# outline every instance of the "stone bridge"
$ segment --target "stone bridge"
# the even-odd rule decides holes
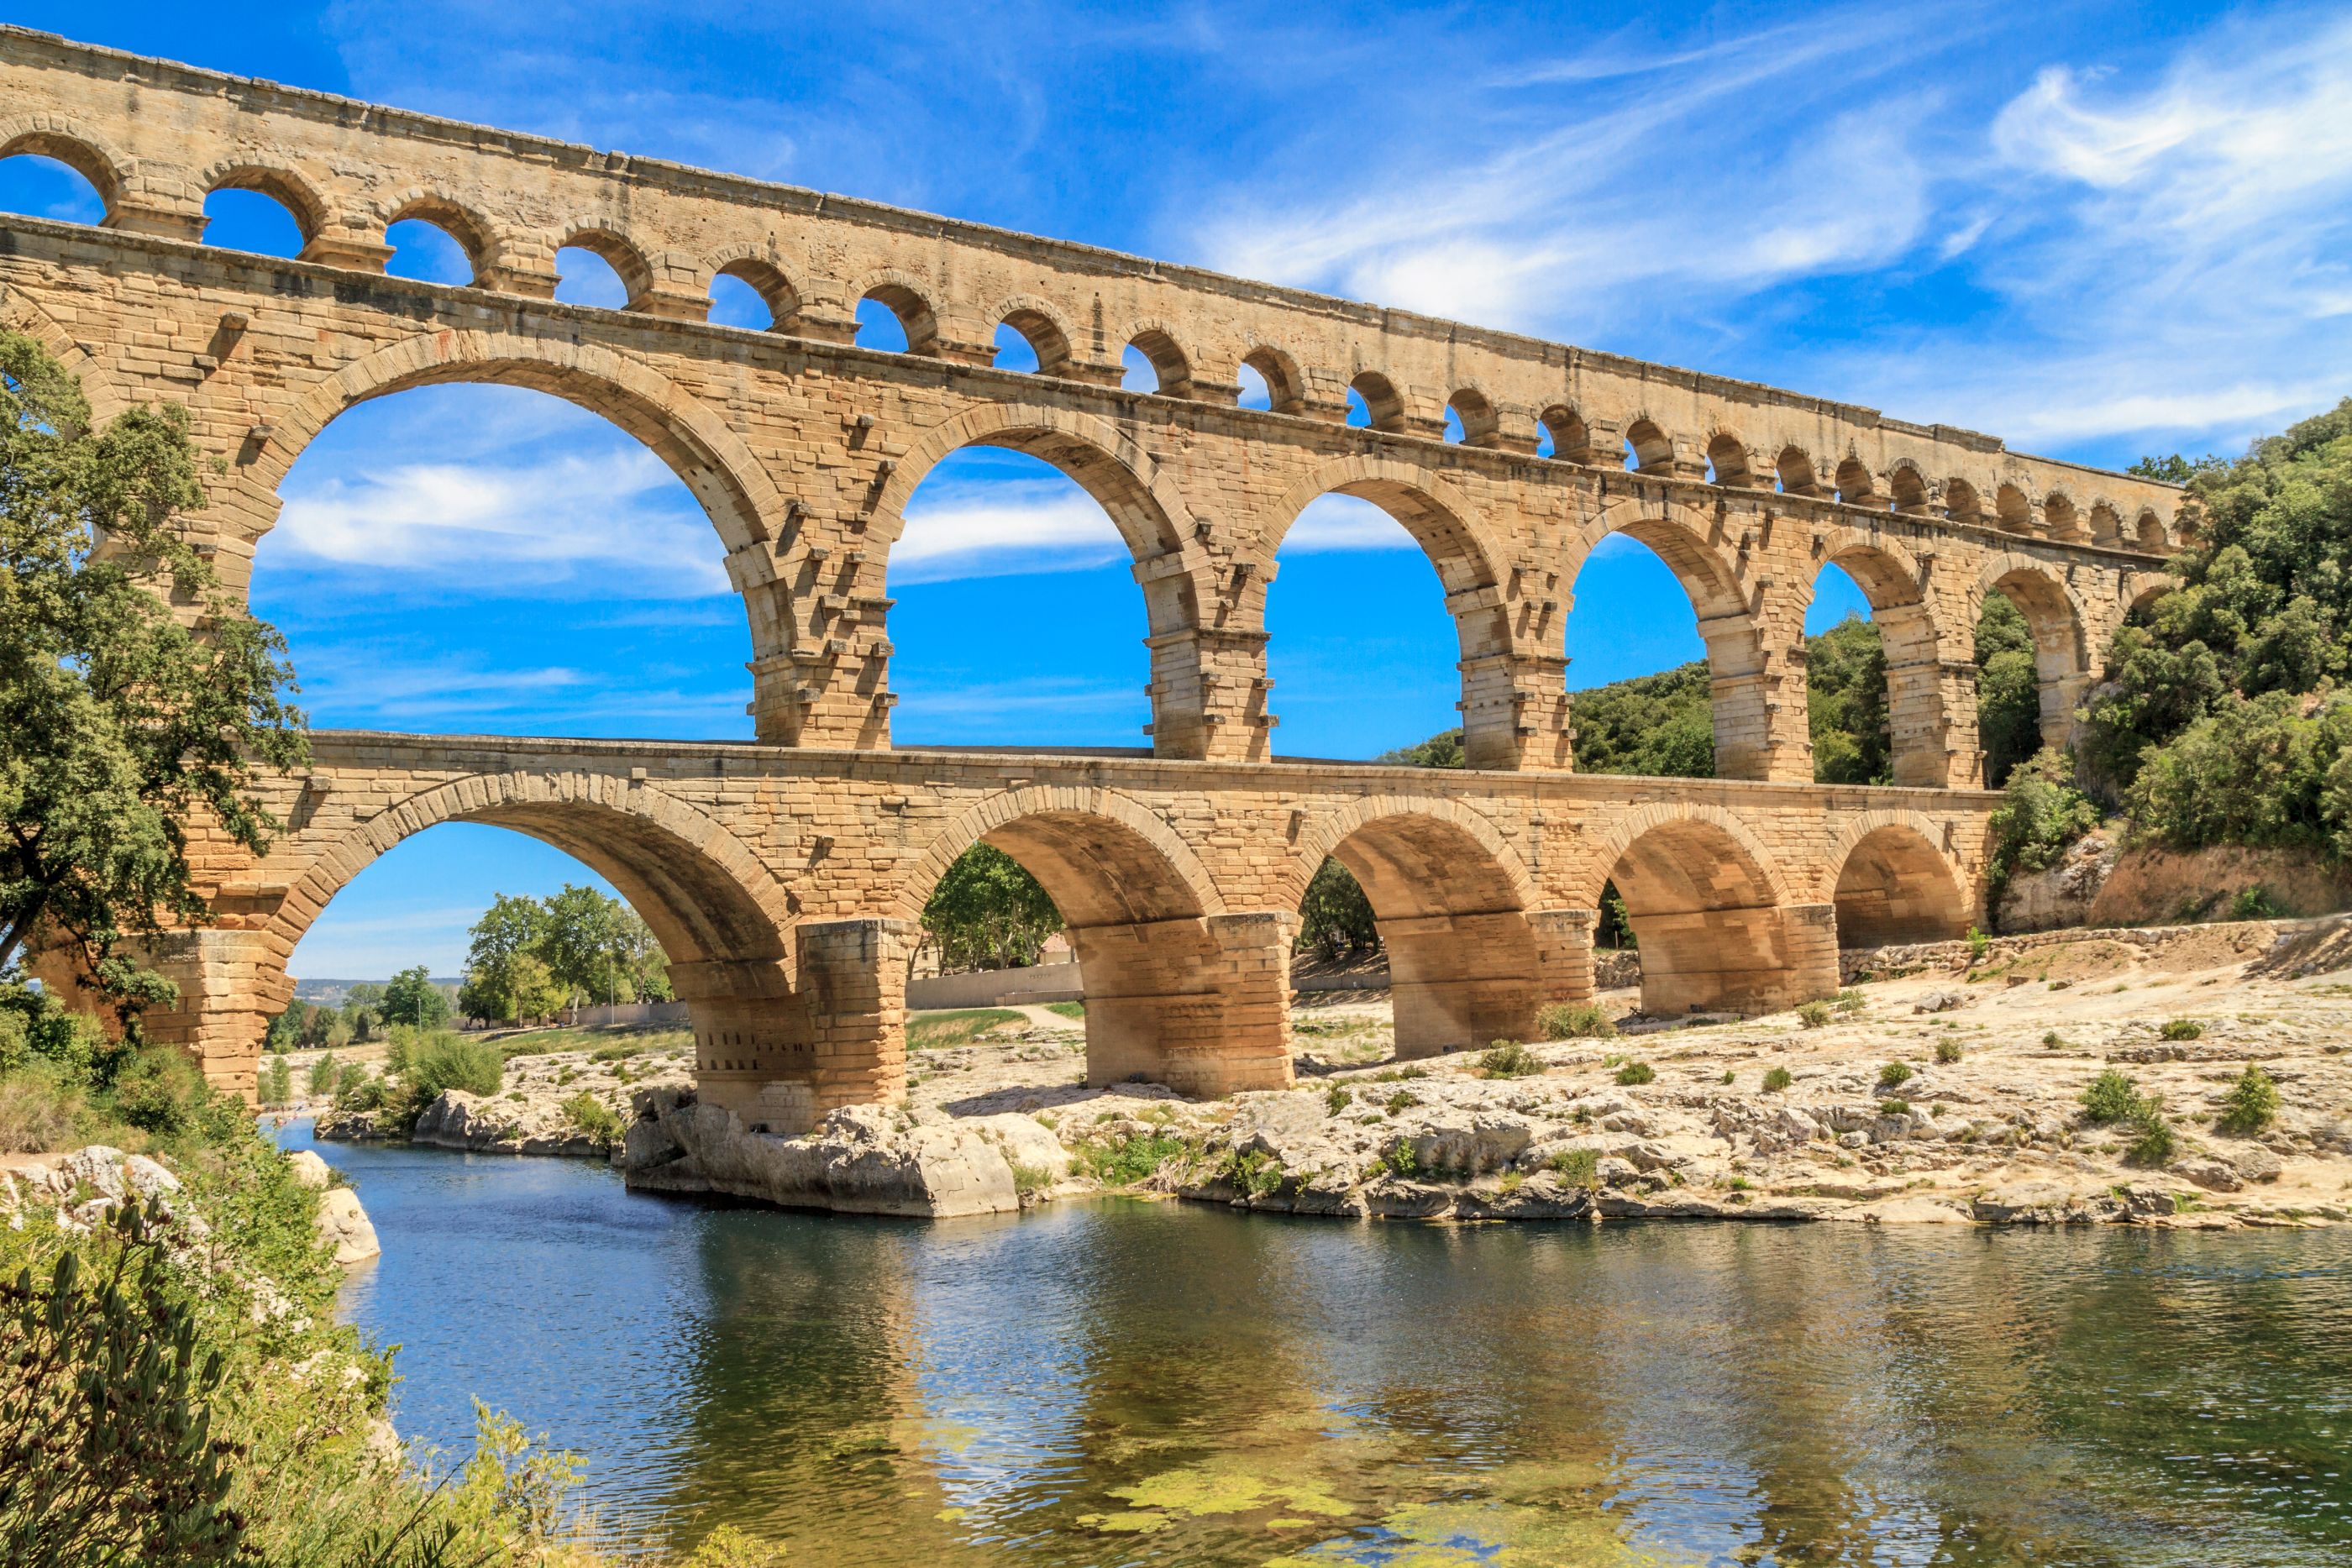
[[[0,155],[37,152],[79,169],[106,204],[99,228],[11,217],[0,228],[0,320],[41,338],[79,375],[100,419],[149,400],[180,402],[223,470],[189,528],[241,591],[290,465],[342,410],[407,387],[467,381],[536,387],[605,415],[660,455],[707,507],[750,624],[756,747],[325,738],[292,835],[263,869],[214,866],[226,925],[185,939],[192,1013],[168,1022],[242,1083],[264,1012],[283,1004],[285,948],[362,856],[433,812],[504,821],[572,850],[626,888],[671,947],[713,1084],[814,1083],[821,1102],[878,1091],[898,1070],[892,953],[943,854],[986,833],[1039,873],[1082,935],[1099,1072],[1150,1071],[1200,1088],[1279,1074],[1282,927],[1326,849],[1359,871],[1390,934],[1411,1050],[1523,1030],[1534,998],[1577,994],[1594,894],[1612,856],[1642,930],[1656,1006],[1782,1001],[1832,983],[1833,927],[1952,930],[1979,902],[1983,815],[1971,630],[1987,592],[2009,594],[2033,628],[2047,736],[2063,738],[2106,638],[2196,525],[2172,486],[2011,452],[1993,437],[1779,390],[803,190],[491,130],[0,28]],[[1055,465],[1102,504],[1130,549],[1152,672],[1149,758],[950,757],[891,750],[887,567],[910,496],[940,459],[972,445],[1014,448]],[[1454,779],[1276,759],[1263,611],[1283,536],[1307,503],[1332,492],[1369,498],[1399,519],[1435,565],[1456,630],[1467,773]],[[1580,563],[1618,531],[1654,548],[1690,594],[1712,671],[1717,784],[1576,778],[1563,630]],[[1802,626],[1821,569],[1834,562],[1863,587],[1886,645],[1895,782],[1921,792],[1813,788]],[[205,196],[230,186],[274,196],[305,236],[299,259],[240,254],[202,244]],[[385,277],[388,226],[413,217],[440,225],[471,257],[473,283],[455,287]],[[630,290],[619,310],[552,300],[559,248],[603,255]],[[719,275],[749,282],[773,313],[764,332],[705,320]],[[908,348],[882,353],[851,342],[863,300],[896,313]],[[1001,325],[1035,350],[1034,373],[992,367]],[[1150,392],[1118,385],[1130,346],[1154,368]],[[1269,409],[1237,405],[1244,367],[1266,385]]]

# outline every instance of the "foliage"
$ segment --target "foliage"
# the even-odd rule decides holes
[[[1963,1060],[1964,1049],[1960,1042],[1948,1040],[1937,1041],[1935,1048],[1935,1059],[1938,1064],[1948,1065],[1957,1063]]]
[[[592,888],[569,884],[542,899],[499,894],[472,928],[465,977],[458,990],[457,1008],[466,1016],[510,1025],[549,1018],[567,1005],[672,999],[667,959],[650,928],[626,904]]]
[[[1615,1076],[1615,1082],[1624,1086],[1636,1086],[1653,1082],[1655,1076],[1654,1068],[1647,1061],[1634,1061],[1626,1063],[1619,1069]]]
[[[2130,1121],[2135,1138],[2126,1150],[2124,1157],[2127,1163],[2143,1167],[2160,1168],[2168,1165],[2176,1151],[2176,1136],[2164,1114],[2161,1096],[2152,1095],[2142,1097],[2135,1108]]]
[[[309,1092],[311,1096],[320,1097],[332,1094],[338,1087],[339,1062],[331,1051],[315,1059],[310,1068],[308,1078]]]
[[[443,1092],[454,1090],[485,1097],[496,1094],[502,1085],[505,1057],[496,1041],[444,1031],[420,1038],[409,1050],[408,1063],[396,1102],[387,1101],[399,1131],[413,1129],[417,1117]],[[363,1084],[352,1084],[337,1103],[341,1108],[349,1101],[353,1109],[368,1092]]]
[[[163,1211],[125,1205],[118,1211],[111,1263],[85,1280],[79,1253],[60,1251],[45,1284],[28,1265],[0,1289],[0,1560],[26,1565],[66,1565],[123,1561],[201,1564],[238,1562],[247,1529],[245,1516],[226,1503],[241,1453],[235,1443],[215,1435],[214,1406],[226,1370],[219,1351],[199,1348],[194,1312],[170,1286],[170,1266],[152,1227]]]
[[[2064,751],[2047,747],[2011,771],[2003,788],[2003,802],[1991,815],[1988,874],[1997,902],[1999,891],[2014,874],[2043,870],[2060,859],[2067,845],[2099,824],[2098,810],[2074,784],[2073,760]],[[1974,948],[1978,935],[1971,930],[1971,944]]]
[[[0,980],[0,1072],[34,1061],[47,1062],[69,1076],[99,1082],[110,1075],[122,1051],[89,1016],[65,1007],[47,989]]]
[[[1824,1027],[1832,1021],[1832,1009],[1825,1000],[1812,999],[1801,1004],[1795,1010],[1801,1026],[1808,1030]]]
[[[1539,1009],[1536,1019],[1538,1030],[1546,1040],[1593,1038],[1613,1038],[1617,1032],[1614,1021],[1604,1008],[1595,1002],[1560,1002],[1546,1004]]]
[[[1002,1025],[1024,1023],[1024,1014],[1006,1009],[969,1009],[920,1012],[910,1015],[906,1027],[907,1048],[910,1051],[946,1049],[969,1044],[979,1035]]]
[[[1489,1079],[1507,1079],[1539,1074],[1546,1069],[1543,1061],[1522,1042],[1497,1040],[1480,1055],[1478,1065],[1482,1075]]]
[[[1786,1091],[1791,1085],[1792,1076],[1788,1069],[1777,1066],[1767,1071],[1762,1081],[1762,1088],[1769,1092],[1778,1092]]]
[[[284,1055],[273,1056],[258,1076],[258,1095],[264,1108],[278,1108],[291,1104],[294,1095],[289,1061]]]
[[[1377,763],[1433,768],[1460,768],[1466,766],[1463,731],[1456,729],[1439,734],[1415,745],[1393,749],[1381,754],[1373,759]]]
[[[2274,1082],[2259,1065],[2249,1063],[2224,1099],[2223,1111],[2216,1124],[2223,1131],[2248,1136],[2266,1129],[2275,1122],[2280,1107],[2280,1097]]]
[[[1327,961],[1380,950],[1381,941],[1372,908],[1358,880],[1338,860],[1327,857],[1318,869],[1300,904],[1300,928],[1295,945],[1297,951],[1313,951]]]
[[[1898,1061],[1884,1063],[1877,1075],[1877,1082],[1881,1088],[1895,1088],[1907,1082],[1914,1074],[1912,1068],[1906,1063]]]
[[[1985,782],[1989,788],[2001,788],[2017,766],[2034,755],[2042,743],[2040,677],[2031,628],[2021,610],[2001,592],[1987,593],[1974,633],[1973,658],[1978,667],[1978,741],[1985,755]]]
[[[1576,732],[1575,764],[1580,772],[1703,778],[1715,776],[1710,672],[1702,659],[1652,675],[1637,677],[1573,693],[1570,709]]]
[[[1079,1166],[1086,1175],[1107,1186],[1126,1186],[1139,1184],[1157,1173],[1167,1163],[1189,1154],[1190,1146],[1181,1138],[1170,1134],[1150,1133],[1116,1137],[1105,1142],[1082,1145],[1075,1153]]]
[[[2264,885],[2257,883],[2239,891],[2231,902],[2231,918],[2241,921],[2267,920],[2280,917],[2284,912]]]
[[[2134,1081],[2118,1070],[2107,1069],[2096,1077],[2082,1096],[2085,1119],[2093,1123],[2104,1124],[2126,1120],[2135,1114],[2141,1103],[2141,1095]]]
[[[1011,856],[991,845],[975,842],[948,868],[924,905],[921,925],[940,946],[942,968],[948,972],[1026,967],[1036,963],[1044,940],[1064,927],[1061,915],[1042,885]]]
[[[1597,1150],[1589,1146],[1555,1150],[1547,1161],[1549,1168],[1561,1178],[1564,1184],[1591,1191],[1598,1190],[1600,1184],[1598,1167],[1600,1156]]]
[[[131,1125],[167,1140],[188,1132],[205,1091],[202,1074],[186,1054],[173,1046],[151,1046],[139,1049],[117,1071],[110,1087],[114,1113]]]
[[[2127,808],[2140,831],[2176,849],[2191,849],[2223,843],[2309,849],[2343,858],[2352,847],[2352,764],[2345,746],[2352,735],[2352,706],[2338,696],[2313,705],[2291,691],[2273,691],[2250,698],[2225,693],[2204,714],[2161,746],[2147,748],[2126,794]]]
[[[1882,639],[1875,625],[1858,615],[1850,615],[1826,632],[1808,639],[1807,686],[1810,737],[1813,748],[1815,779],[1822,783],[1884,784],[1892,781],[1887,678]]]
[[[256,792],[259,775],[301,765],[308,756],[281,638],[224,592],[210,564],[174,531],[173,517],[205,503],[186,411],[176,407],[130,409],[93,433],[89,407],[73,380],[32,338],[0,329],[0,975],[39,938],[130,1021],[142,1008],[171,1000],[175,988],[120,949],[124,938],[210,919],[185,858],[191,819],[258,854],[279,826]]]
[[[438,1029],[450,1017],[450,1002],[446,994],[431,981],[426,967],[420,965],[397,972],[384,988],[381,1013],[387,1024],[403,1024],[420,1030]]]
[[[2192,1040],[2200,1038],[2204,1031],[2204,1026],[2198,1020],[2188,1019],[2175,1019],[2166,1022],[2159,1030],[2160,1039],[2174,1041]]]
[[[617,1146],[625,1139],[626,1128],[620,1116],[594,1094],[583,1090],[562,1102],[559,1108],[569,1126],[607,1152]]]
[[[1908,1102],[1900,1098],[1889,1098],[1880,1102],[1879,1110],[1881,1116],[1892,1117],[1905,1115],[1910,1113],[1911,1107]]]
[[[784,1547],[754,1538],[731,1525],[720,1525],[703,1540],[685,1563],[682,1568],[782,1568],[785,1556]]]

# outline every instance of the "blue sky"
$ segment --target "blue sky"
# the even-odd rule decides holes
[[[1656,7],[1592,17],[1538,7],[990,5],[467,6],[419,0],[222,9],[78,2],[12,5],[8,19],[85,39],[421,110],[814,186],[1536,333],[1998,433],[2020,448],[2114,466],[2147,451],[2231,450],[2352,390],[2352,17],[2340,7],[2079,5]],[[707,520],[658,460],[590,414],[527,391],[428,388],[361,407],[332,424],[288,476],[285,519],[260,549],[254,601],[287,632],[318,724],[530,734],[748,737],[748,634]],[[891,577],[898,736],[907,740],[1139,745],[1146,713],[1140,603],[1108,519],[1050,468],[1007,454],[957,456],[919,491]],[[1376,509],[1332,499],[1292,533],[1268,605],[1280,751],[1365,756],[1452,726],[1455,652],[1433,572]],[[369,977],[419,959],[449,975],[490,891],[548,892],[583,870],[557,852],[499,830],[442,827],[397,850],[339,896],[296,956],[298,975]],[[1665,667],[1700,652],[1687,601],[1655,558],[1630,543],[1599,552],[1580,579],[1567,637],[1574,687]],[[88,203],[58,171],[19,158],[0,165],[0,207],[74,218]],[[210,239],[253,249],[289,249],[291,226],[259,196],[221,193]],[[458,259],[431,229],[404,225],[395,273],[456,279]],[[599,262],[567,251],[564,298],[618,302]],[[1861,606],[1849,583],[1822,583],[1816,626]]]

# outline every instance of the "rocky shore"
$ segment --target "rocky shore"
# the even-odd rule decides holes
[[[1882,951],[1853,964],[1861,979],[1830,1007],[1749,1019],[1643,1019],[1633,990],[1603,993],[1618,1035],[1398,1062],[1383,996],[1353,993],[1297,1011],[1298,1086],[1195,1103],[1154,1085],[1085,1086],[1082,1024],[1033,1009],[961,1045],[916,1052],[904,1102],[837,1111],[806,1136],[773,1137],[694,1100],[682,1055],[638,1061],[635,1083],[602,1085],[629,1103],[625,1141],[613,1155],[631,1186],[856,1212],[937,1217],[1003,1211],[1074,1193],[1118,1188],[1288,1213],[1368,1218],[1606,1219],[1676,1217],[1895,1223],[2133,1223],[2181,1227],[2325,1224],[2352,1219],[2352,985],[2331,977],[2352,960],[2352,927],[2341,922],[2267,922],[2038,936]],[[445,1096],[420,1124],[425,1142],[476,1150],[592,1154],[555,1109],[588,1078],[583,1058],[531,1058],[508,1097]],[[2093,1121],[2084,1092],[2108,1071],[2127,1077],[2143,1121]],[[2228,1108],[2250,1066],[2276,1091],[2276,1112],[2260,1126],[2231,1126]],[[2157,1157],[2143,1138],[2147,1118],[2163,1123],[2170,1146]]]

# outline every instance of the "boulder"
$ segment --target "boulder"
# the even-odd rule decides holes
[[[312,1190],[324,1190],[332,1184],[332,1170],[321,1157],[312,1150],[298,1150],[288,1155],[289,1163],[298,1182]]]
[[[375,1231],[356,1194],[349,1186],[331,1186],[321,1192],[315,1224],[320,1238],[333,1247],[336,1263],[348,1266],[378,1256],[382,1249]]]
[[[2283,1164],[2278,1155],[2268,1149],[2256,1145],[2249,1144],[2230,1148],[2224,1156],[2246,1182],[2269,1183],[2278,1181],[2283,1170]]]

